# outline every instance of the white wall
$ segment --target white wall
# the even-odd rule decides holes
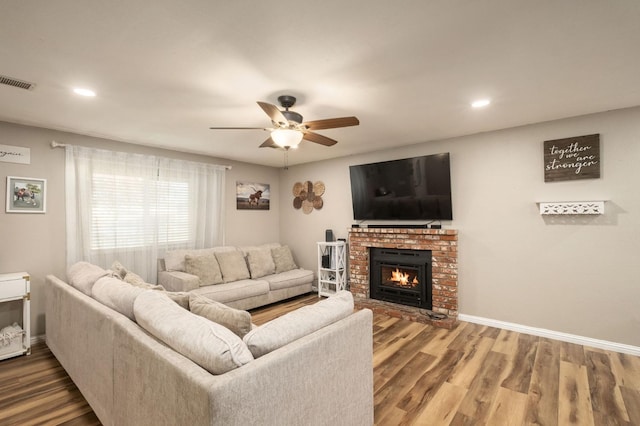
[[[246,245],[278,241],[280,236],[279,221],[279,171],[275,168],[259,166],[210,157],[151,148],[45,129],[0,122],[0,144],[5,145],[27,147],[31,149],[31,164],[27,165],[0,162],[0,194],[5,197],[7,176],[47,178],[47,214],[27,214],[5,213],[4,200],[0,209],[0,273],[26,271],[31,275],[32,293],[31,303],[32,335],[44,335],[44,281],[47,274],[53,274],[65,279],[65,246],[66,242],[64,194],[64,149],[50,149],[51,139],[63,143],[95,147],[120,151],[143,153],[232,166],[226,175],[226,234],[226,243],[232,245]],[[235,194],[236,181],[250,181],[270,184],[272,195],[270,211],[236,211]],[[0,328],[9,321],[19,317],[20,305],[7,307],[0,306]]]
[[[324,229],[333,229],[338,238],[345,237],[353,221],[348,165],[445,152],[451,152],[454,221],[444,222],[444,227],[459,229],[459,305],[461,313],[636,346],[640,346],[640,190],[640,107],[628,109],[550,122],[459,138],[425,143],[403,148],[297,166],[281,172],[281,240],[291,246],[299,263],[304,267],[316,269],[316,241],[324,240]],[[543,141],[596,133],[601,135],[601,179],[545,183],[543,172]],[[549,220],[539,215],[536,201],[583,201],[606,200],[604,216]],[[292,187],[295,181],[324,181],[326,188],[323,209],[306,215],[292,207]]]

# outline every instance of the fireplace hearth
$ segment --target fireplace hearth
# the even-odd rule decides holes
[[[370,298],[425,309],[432,309],[431,278],[431,259],[432,255],[430,250],[393,249],[383,248],[370,248],[370,269],[371,273],[370,290]]]
[[[358,308],[369,308],[376,312],[400,318],[432,324],[440,327],[451,328],[455,324],[458,313],[458,297],[457,254],[458,234],[456,230],[448,229],[378,228],[360,228],[349,229],[349,287]],[[371,284],[373,271],[370,261],[370,251],[375,248],[398,250],[418,250],[431,252],[431,276],[430,280],[431,302],[430,311],[448,316],[444,319],[435,319],[427,313],[430,309],[377,299],[372,294]],[[406,270],[398,267],[398,272],[401,276],[412,275],[412,265]],[[390,261],[389,267],[395,272],[395,265]],[[413,276],[405,279],[413,283]],[[398,292],[403,289],[400,285]]]

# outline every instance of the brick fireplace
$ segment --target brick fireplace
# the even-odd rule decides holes
[[[451,329],[456,322],[458,313],[457,230],[410,228],[352,228],[349,232],[349,256],[350,290],[353,294],[357,307],[365,307],[392,316],[431,324]],[[441,320],[431,319],[426,313],[424,309],[371,299],[369,286],[370,278],[370,248],[382,248],[424,250],[431,250],[432,282],[432,308],[434,312],[447,314],[448,318]]]

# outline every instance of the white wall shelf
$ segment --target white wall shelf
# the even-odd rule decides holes
[[[604,201],[577,201],[573,202],[539,202],[540,215],[599,215],[604,214]]]

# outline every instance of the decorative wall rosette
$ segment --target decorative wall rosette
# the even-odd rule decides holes
[[[302,209],[303,213],[310,214],[315,209],[320,210],[323,206],[323,201],[322,196],[325,192],[325,186],[323,182],[319,181],[313,183],[310,181],[305,181],[305,183],[299,182],[294,183],[292,191],[294,196],[293,203],[294,209]]]

